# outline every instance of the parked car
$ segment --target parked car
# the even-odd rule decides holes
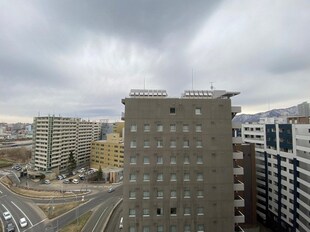
[[[64,179],[63,182],[65,184],[69,184],[71,182],[67,179]]]
[[[19,222],[21,227],[23,228],[27,226],[28,225],[27,222],[26,218],[22,217],[24,218],[21,218]]]
[[[11,216],[10,212],[6,211],[3,213],[3,216],[6,221],[12,218],[12,214]]]
[[[108,189],[108,193],[110,193],[116,190],[112,187]]]
[[[123,217],[121,217],[120,220],[119,229],[122,229],[123,227]]]
[[[77,184],[79,183],[79,180],[78,179],[74,179],[73,178],[72,183]]]
[[[62,175],[58,175],[57,178],[59,180],[60,180],[64,179]]]
[[[50,184],[51,183],[50,180],[44,180],[44,184]]]
[[[7,224],[7,231],[10,232],[15,232],[15,227],[12,222],[11,222]]]

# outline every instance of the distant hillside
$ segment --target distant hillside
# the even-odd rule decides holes
[[[233,120],[235,122],[239,122],[243,123],[250,122],[258,122],[260,118],[273,117],[287,116],[291,116],[298,115],[298,113],[297,106],[293,106],[285,109],[275,109],[268,111],[255,114],[241,114],[236,116]]]

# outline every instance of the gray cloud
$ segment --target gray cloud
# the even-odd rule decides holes
[[[24,2],[8,0],[0,2],[0,121],[13,119],[28,120],[39,112],[45,113],[97,118],[118,117],[123,109],[121,98],[127,97],[131,88],[150,88],[167,89],[169,96],[180,96],[185,89],[208,89],[213,81],[215,88],[239,91],[242,93],[233,99],[233,103],[242,105],[244,112],[267,110],[266,105],[277,107],[286,107],[307,100],[310,68],[310,34],[306,29],[310,23],[309,2],[300,0],[276,1],[271,3],[267,0],[257,1],[180,1],[73,1],[30,1]],[[194,77],[192,83],[192,68]]]

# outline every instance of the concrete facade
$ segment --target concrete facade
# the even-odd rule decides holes
[[[245,204],[241,199],[235,200],[234,183],[234,175],[243,175],[243,168],[233,163],[232,115],[236,114],[235,110],[240,111],[240,107],[232,108],[230,97],[237,94],[224,91],[186,91],[181,98],[168,98],[166,91],[144,90],[132,90],[129,98],[123,99],[125,106],[125,134],[124,181],[123,207],[124,225],[123,231],[137,232],[158,231],[234,231],[235,225],[244,222],[244,215],[239,211],[234,209]]]

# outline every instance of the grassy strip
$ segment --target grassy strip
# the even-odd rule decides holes
[[[7,166],[12,166],[13,164],[13,162],[9,160],[5,159],[0,159],[0,168],[9,167]]]
[[[41,209],[46,215],[49,219],[52,219],[61,215],[71,210],[84,203],[84,200],[83,202],[79,201],[80,202],[74,202],[63,204],[58,204],[38,205]]]
[[[68,225],[60,230],[60,232],[74,232],[81,231],[88,220],[92,213],[93,212],[89,211],[88,212],[84,214],[80,217],[78,219],[78,225],[76,221],[73,222]]]

